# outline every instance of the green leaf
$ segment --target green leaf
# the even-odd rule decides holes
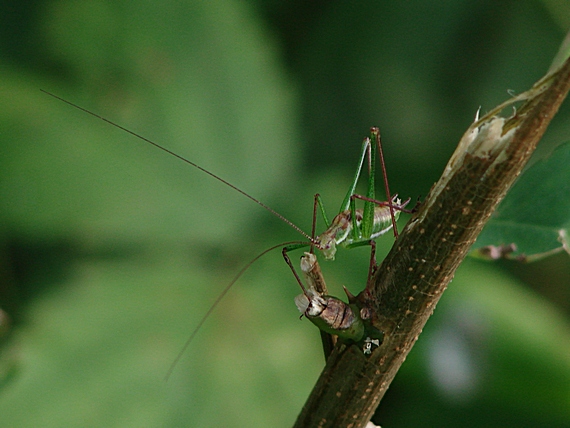
[[[568,238],[570,223],[570,156],[570,141],[561,145],[547,158],[536,163],[523,174],[496,211],[474,245],[471,255],[484,258],[493,259],[502,257],[523,259],[527,261],[533,261],[563,250],[569,251]]]
[[[4,95],[0,101],[3,153],[0,163],[0,199],[11,202],[0,207],[2,223],[22,233],[52,236],[77,234],[92,242],[145,239],[156,233],[167,240],[184,238],[222,245],[262,209],[219,182],[119,130],[40,92],[40,88],[52,92],[114,121],[184,156],[266,202],[278,187],[283,192],[295,162],[294,97],[269,38],[265,38],[246,8],[227,2],[216,6],[199,3],[180,5],[125,3],[118,9],[99,2],[97,8],[56,1],[45,15],[43,37],[53,60],[61,62],[70,79],[25,79],[8,65],[1,69]]]
[[[133,426],[290,426],[309,391],[322,362],[318,344],[311,346],[312,328],[300,322],[292,299],[297,290],[278,254],[269,262],[278,273],[255,282],[255,265],[239,285],[256,284],[243,293],[230,293],[179,363],[168,384],[162,379],[185,340],[225,285],[257,249],[252,240],[266,237],[259,220],[254,238],[251,231],[256,215],[265,213],[252,202],[208,176],[114,128],[43,94],[39,88],[51,91],[132,129],[213,171],[267,203],[275,193],[287,194],[294,181],[296,132],[294,94],[279,60],[276,47],[248,6],[236,1],[208,2],[148,2],[55,2],[48,5],[41,39],[64,71],[54,76],[31,77],[0,58],[0,126],[3,144],[0,159],[1,236],[43,248],[62,241],[70,243],[72,255],[52,254],[64,271],[59,277],[53,264],[34,274],[34,287],[49,291],[32,300],[16,314],[26,322],[13,326],[9,343],[3,344],[0,369],[2,426],[26,427]],[[2,240],[6,282],[11,280],[6,239]],[[18,283],[13,286],[21,297],[29,290]],[[0,299],[4,311],[8,305],[5,292]],[[25,260],[35,258],[34,251],[24,255]]]

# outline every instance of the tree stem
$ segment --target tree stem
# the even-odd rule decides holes
[[[528,91],[500,105],[468,128],[439,180],[432,188],[426,200],[404,229],[392,249],[362,293],[357,298],[359,306],[372,310],[372,325],[384,333],[384,342],[367,357],[359,347],[338,342],[296,422],[295,427],[363,427],[370,420],[382,398],[464,257],[498,204],[503,198],[529,159],[537,144],[570,89],[570,62],[568,58],[560,67],[543,78]],[[497,116],[503,109],[524,102],[508,119]]]

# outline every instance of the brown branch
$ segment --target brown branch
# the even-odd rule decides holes
[[[338,343],[327,362],[326,366],[296,422],[295,427],[363,427],[369,421],[380,401],[433,311],[439,299],[486,222],[524,167],[570,88],[570,60],[566,60],[559,69],[549,74],[526,92],[502,104],[471,126],[464,135],[440,179],[433,187],[418,213],[412,218],[364,291],[357,297],[359,305],[372,311],[373,326],[385,333],[383,342],[371,355],[365,356],[359,346]],[[512,116],[505,119],[497,115],[505,108],[519,102],[525,102]]]

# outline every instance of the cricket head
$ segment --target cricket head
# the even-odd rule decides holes
[[[348,237],[352,229],[352,215],[350,210],[345,210],[340,213],[334,218],[329,227],[325,232],[316,238],[317,246],[322,252],[326,260],[334,260],[336,252],[336,245],[346,243]],[[358,215],[361,210],[357,210],[357,222],[358,220]]]
[[[320,248],[326,260],[333,260],[335,259],[336,249],[336,241],[335,239],[331,239],[324,243],[322,247],[323,248]]]

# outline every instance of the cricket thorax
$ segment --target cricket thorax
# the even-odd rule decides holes
[[[363,210],[358,208],[355,212],[355,221],[353,221],[351,210],[346,210],[341,212],[334,218],[329,228],[315,240],[318,248],[320,249],[327,260],[334,260],[336,252],[336,245],[349,246],[358,242],[362,241],[361,225],[363,218]],[[389,206],[377,206],[374,210],[374,217],[372,231],[369,240],[378,237],[392,229],[391,211]],[[394,219],[397,220],[400,214],[401,202],[399,199],[395,201],[395,206],[400,209],[394,211]],[[356,224],[356,229],[353,228]]]

